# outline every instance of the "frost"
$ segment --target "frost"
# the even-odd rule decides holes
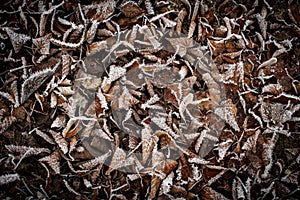
[[[234,109],[234,105],[233,105],[231,100],[221,101],[221,106],[216,108],[215,111],[215,113],[223,119],[227,123],[236,131],[240,131],[239,125],[238,124],[235,118],[236,118],[235,115],[236,115]]]
[[[0,185],[9,184],[7,183],[13,182],[20,179],[20,178],[19,174],[15,173],[16,174],[11,174],[1,175],[0,178]]]
[[[21,49],[24,44],[29,40],[31,39],[30,37],[24,34],[22,34],[16,33],[9,28],[5,28],[6,31],[10,39],[14,49],[15,53],[18,53]]]
[[[98,165],[102,165],[105,161],[111,154],[111,151],[110,151],[105,154],[101,156],[95,158],[84,163],[79,166],[79,167],[83,169],[90,170],[94,168],[94,167]]]
[[[59,164],[60,159],[60,155],[58,151],[54,151],[50,156],[42,157],[44,158],[39,159],[39,162],[45,162],[53,169],[56,174],[60,174],[60,162]]]
[[[38,89],[47,79],[48,78],[55,72],[60,63],[59,61],[52,70],[52,68],[48,68],[41,71],[36,72],[31,75],[26,79],[22,85],[21,92],[21,98],[20,103],[22,104],[28,99],[30,95]]]
[[[229,139],[224,142],[218,144],[218,148],[219,160],[222,160],[226,154],[230,147],[233,142],[231,139]]]

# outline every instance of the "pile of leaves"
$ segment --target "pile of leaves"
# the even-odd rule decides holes
[[[4,0],[0,12],[0,60],[1,64],[0,83],[0,197],[44,199],[246,199],[297,199],[300,195],[299,185],[300,177],[300,139],[299,135],[300,119],[300,12],[299,1],[267,1],[227,0],[223,1],[189,0],[89,1],[66,0],[62,1],[12,1]],[[125,135],[117,124],[122,124],[124,129],[133,129],[138,126],[142,127],[142,135]],[[168,157],[169,149],[179,149],[180,154],[176,158]],[[112,118],[113,110],[120,112],[126,110],[125,115],[119,118]],[[116,61],[106,69],[102,64],[114,56]],[[151,115],[149,108],[164,111],[159,117]],[[125,150],[142,154],[140,159],[125,154]],[[173,52],[161,50],[161,44],[169,44]],[[148,46],[152,49],[134,49],[136,43]],[[191,122],[194,133],[189,133],[190,126],[179,126],[187,121]],[[205,126],[215,118],[222,119],[214,126]],[[175,86],[170,84],[167,78],[183,81]],[[162,41],[167,33],[173,36],[167,43]],[[99,57],[101,51],[105,52],[112,57]],[[186,139],[191,140],[190,146],[181,145]],[[106,145],[111,144],[118,147],[110,151]],[[96,96],[92,102],[87,101],[88,96]],[[154,132],[150,122],[160,129]],[[93,81],[79,82],[93,76]],[[211,61],[203,64],[208,54]],[[219,124],[224,124],[221,131],[217,132]],[[93,152],[107,152],[98,156]],[[137,168],[136,173],[127,172]],[[178,75],[173,77],[170,71]]]

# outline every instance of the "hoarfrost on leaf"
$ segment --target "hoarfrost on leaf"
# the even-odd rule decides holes
[[[216,114],[222,118],[227,123],[236,131],[240,131],[239,125],[238,124],[236,120],[236,117],[234,109],[234,105],[233,105],[231,100],[230,99],[228,100],[222,101],[220,106],[215,109],[215,114]]]

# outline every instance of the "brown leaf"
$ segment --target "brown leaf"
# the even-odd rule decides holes
[[[20,103],[22,104],[28,99],[30,95],[38,89],[47,79],[48,78],[55,72],[60,63],[61,62],[57,62],[54,68],[47,68],[43,70],[39,71],[36,72],[30,75],[23,83],[21,89],[21,98]]]
[[[41,137],[47,142],[51,144],[55,144],[54,140],[47,135],[47,134],[37,129],[35,130],[37,131],[35,131],[37,135],[39,135]]]
[[[143,13],[144,12],[143,9],[141,9],[138,5],[138,4],[133,1],[125,1],[125,3],[123,3],[120,7],[121,12],[127,17],[131,17],[129,18],[135,17]]]
[[[41,162],[45,162],[53,169],[56,174],[60,174],[60,162],[59,164],[60,159],[60,155],[59,151],[55,151],[49,156],[44,157],[38,160]]]
[[[0,116],[1,123],[0,128],[0,133],[3,133],[5,131],[17,120],[16,117],[12,116],[7,116],[3,117],[5,116]]]
[[[207,199],[222,200],[227,200],[229,199],[225,197],[225,196],[211,188],[212,187],[205,187],[201,193],[200,194],[203,199]]]
[[[112,160],[109,166],[109,168],[106,172],[107,175],[111,173],[113,170],[124,167],[131,165],[135,164],[133,163],[135,162],[133,157],[132,156],[127,158],[126,159],[126,155],[125,151],[118,147],[117,147],[112,158]]]
[[[19,180],[20,177],[19,174],[15,173],[16,174],[11,174],[1,175],[0,178],[0,185],[9,184],[7,183],[13,182],[17,180]]]
[[[50,39],[52,36],[52,34],[50,33],[42,37],[38,38],[34,38],[32,41],[35,46],[36,44],[36,46],[39,50],[39,52],[43,55],[47,55],[51,52],[49,51],[50,49]]]
[[[240,131],[239,125],[238,124],[236,120],[236,115],[235,111],[236,109],[234,103],[233,105],[231,100],[221,101],[221,106],[216,108],[215,111],[215,113],[228,123],[235,131]]]
[[[79,167],[83,169],[90,170],[94,168],[94,167],[98,165],[102,165],[105,161],[111,154],[111,151],[110,151],[105,154],[97,157],[84,163],[79,166]]]
[[[71,138],[77,135],[77,133],[79,133],[82,128],[81,123],[81,122],[79,119],[78,121],[73,129],[69,130],[66,135],[65,138]]]
[[[31,147],[23,146],[9,145],[5,145],[5,148],[11,152],[19,154],[22,156],[22,155],[26,154],[26,158],[27,157],[35,155],[42,153],[50,153],[50,150],[47,148],[41,148]]]
[[[16,33],[9,28],[5,28],[6,31],[9,36],[10,39],[14,49],[15,53],[18,53],[21,49],[24,43],[25,44],[28,40],[32,39],[30,37],[24,34],[22,34]]]
[[[51,130],[49,131],[52,136],[54,139],[56,143],[60,148],[65,155],[68,151],[68,143],[63,136],[59,133]]]

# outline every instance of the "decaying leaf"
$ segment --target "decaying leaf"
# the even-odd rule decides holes
[[[24,34],[20,34],[15,32],[9,28],[5,28],[6,31],[10,39],[14,49],[15,53],[18,53],[20,51],[22,47],[27,41],[31,39],[30,37]]]
[[[5,131],[17,120],[16,117],[12,116],[1,116],[0,114],[1,118],[0,133],[3,133]]]
[[[19,180],[20,177],[19,174],[15,173],[16,174],[11,174],[1,175],[0,178],[0,185],[9,184],[7,183],[13,182],[17,180]]]
[[[65,116],[61,115],[57,116],[56,118],[53,122],[51,126],[51,128],[57,128],[59,129],[65,127],[66,123],[66,119]]]
[[[49,131],[52,136],[54,139],[56,143],[65,155],[68,151],[68,143],[65,139],[60,133],[50,130],[51,131]]]
[[[126,153],[120,148],[116,148],[116,149],[112,158],[112,160],[109,166],[109,168],[106,172],[106,174],[108,174],[112,172],[114,170],[122,167],[126,167],[131,165],[134,164],[135,161],[134,161],[133,157],[126,158]]]
[[[53,34],[48,34],[42,37],[38,38],[36,38],[32,39],[33,44],[38,48],[40,53],[43,55],[48,55],[50,52],[50,39],[52,35]]]
[[[41,131],[38,129],[35,130],[35,131],[37,135],[38,135],[42,138],[47,142],[51,144],[55,144],[54,140],[52,138],[42,131]]]
[[[61,158],[59,151],[54,151],[51,155],[44,157],[40,159],[39,158],[39,162],[43,162],[47,163],[56,174],[60,174],[60,156]]]
[[[38,89],[47,79],[48,78],[55,72],[60,63],[59,61],[55,66],[54,68],[48,68],[41,71],[36,72],[30,76],[23,82],[21,90],[21,96],[20,103],[22,104],[28,99],[30,95]]]
[[[21,155],[22,156],[26,154],[26,157],[28,157],[42,153],[50,153],[50,150],[46,148],[41,148],[31,147],[23,146],[9,145],[5,145],[5,148],[11,152],[17,154]]]
[[[231,100],[221,101],[221,106],[216,108],[215,111],[215,113],[223,119],[227,123],[236,131],[240,131],[240,129],[236,120],[235,106],[232,104]]]
[[[19,1],[5,2],[1,5],[0,46],[1,74],[0,131],[4,150],[0,162],[1,171],[0,180],[1,187],[13,186],[7,190],[0,190],[0,196],[15,200],[21,194],[26,198],[49,199],[57,196],[64,199],[72,197],[88,199],[136,199],[141,198],[158,199],[296,199],[299,195],[299,162],[300,158],[298,145],[299,113],[300,107],[299,54],[300,18],[298,0],[282,2],[252,1],[242,2],[229,0],[215,3],[210,1],[164,0],[115,1],[111,0],[84,2],[65,0],[57,4],[53,1],[39,1]],[[43,153],[51,155],[38,160],[45,170],[35,167],[31,159],[22,159],[30,156],[35,159]]]
[[[218,147],[219,159],[222,160],[226,154],[228,150],[233,142],[231,139],[229,139],[224,142],[218,144]]]
[[[67,189],[74,194],[78,196],[80,196],[80,194],[73,189],[66,180],[63,180],[64,183]]]
[[[98,165],[102,165],[105,161],[111,154],[110,150],[109,152],[101,156],[95,158],[80,165],[79,167],[83,169],[91,170],[92,169],[96,166]]]
[[[121,5],[120,8],[121,12],[127,17],[135,17],[141,14],[143,11],[138,5],[138,4],[133,1],[127,1]]]
[[[83,6],[83,11],[85,15],[90,17],[91,20],[102,21],[106,19],[111,13],[113,13],[116,2],[112,0],[106,0],[108,1],[104,1],[97,4],[98,3],[94,3],[89,5]]]
[[[261,131],[258,129],[259,130],[256,130],[254,134],[247,138],[247,140],[243,145],[242,149],[245,150],[256,152],[256,145],[258,137],[260,135]]]

